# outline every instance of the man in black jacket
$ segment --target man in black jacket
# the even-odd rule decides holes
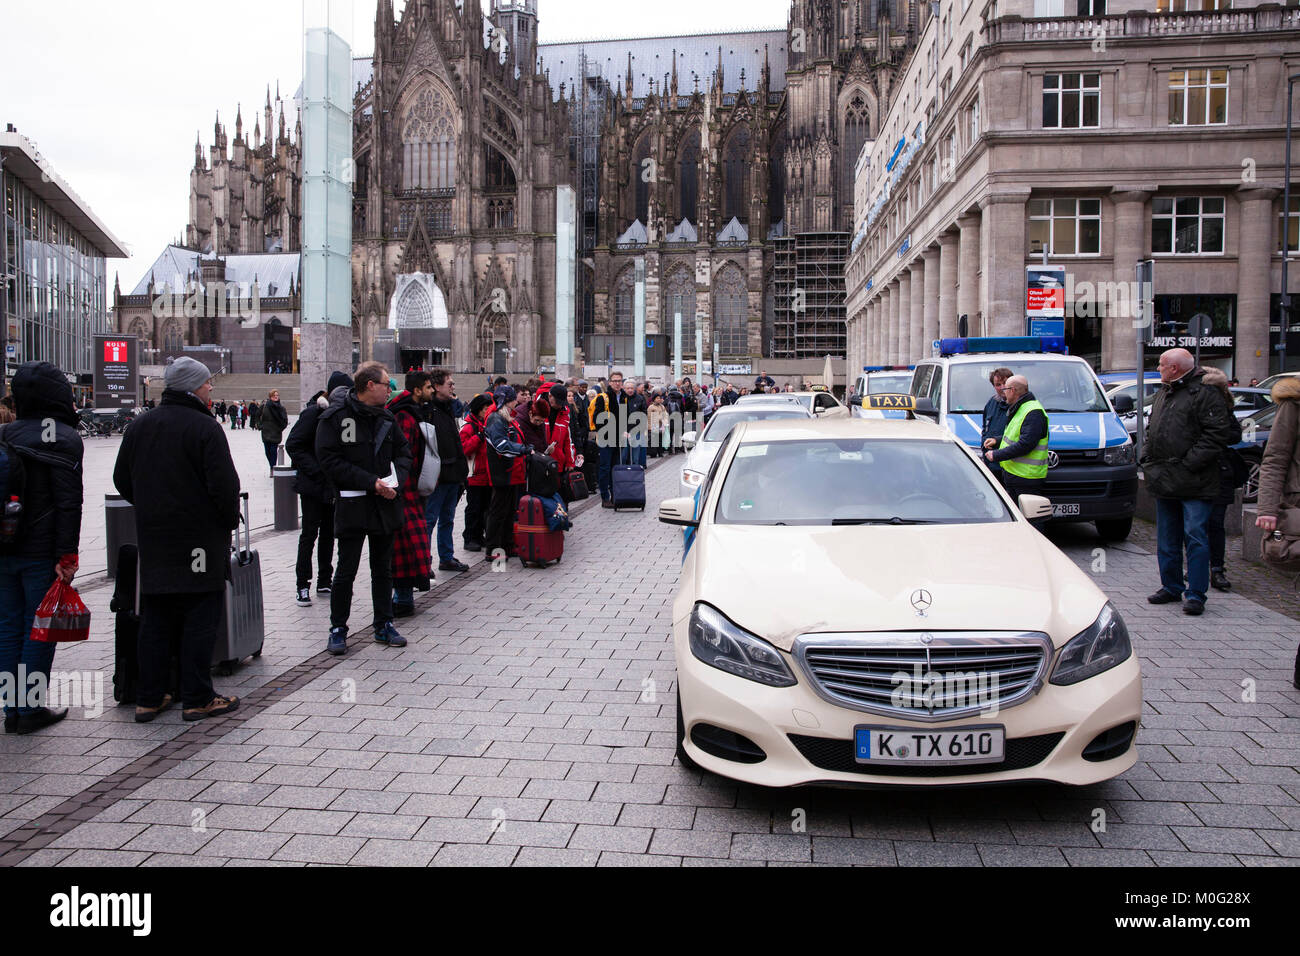
[[[427,406],[427,419],[435,430],[441,466],[437,487],[426,501],[426,512],[429,529],[436,541],[440,570],[454,572],[469,571],[469,566],[457,559],[454,550],[454,520],[457,506],[469,476],[469,464],[461,443],[457,419],[464,411],[456,396],[454,379],[449,371],[437,370],[430,374],[434,392],[432,400]]]
[[[310,607],[311,562],[313,546],[317,552],[317,594],[328,595],[332,591],[334,543],[334,503],[336,495],[316,458],[315,437],[320,416],[329,406],[331,396],[341,388],[343,396],[353,385],[351,377],[337,370],[330,375],[326,390],[315,394],[304,408],[286,441],[286,450],[296,471],[295,490],[301,499],[302,527],[299,540],[296,570],[296,599],[299,606]]]
[[[610,376],[607,386],[594,396],[589,406],[589,424],[599,449],[598,485],[603,507],[613,509],[612,488],[612,469],[619,461],[622,451],[628,442],[627,427],[628,420],[627,399],[623,389],[624,378],[622,373],[615,371]]]
[[[203,364],[184,356],[168,366],[165,376],[166,389],[159,407],[134,422],[124,436],[114,470],[114,483],[123,497],[134,505],[140,565],[139,580],[140,595],[139,676],[136,721],[149,722],[172,704],[167,688],[171,648],[179,643],[184,720],[195,720],[230,713],[240,701],[215,694],[209,673],[223,605],[232,532],[239,523],[239,480],[224,433],[210,412],[211,374]]]
[[[36,610],[56,578],[70,584],[77,569],[83,495],[82,480],[83,448],[71,388],[63,372],[51,363],[30,363],[20,366],[11,385],[17,419],[0,428],[3,455],[9,460],[10,493],[21,498],[22,511],[11,541],[0,544],[0,680],[5,684],[5,732],[28,734],[64,719],[67,710],[46,708],[39,687],[47,687],[56,644],[30,640]],[[11,487],[19,469],[26,475],[21,488]],[[34,688],[30,681],[44,675]],[[7,502],[0,500],[0,513]]]
[[[1219,459],[1232,434],[1227,404],[1217,389],[1202,383],[1203,374],[1187,349],[1172,349],[1162,354],[1159,365],[1163,385],[1153,402],[1140,463],[1149,492],[1156,498],[1158,559],[1162,587],[1147,600],[1154,605],[1183,601],[1184,614],[1202,615],[1210,582],[1209,519],[1219,487]],[[1187,579],[1184,587],[1183,548],[1187,553]]]
[[[288,414],[280,401],[280,394],[278,390],[273,390],[269,393],[267,402],[263,405],[260,417],[263,444],[270,471],[270,475],[274,478],[274,468],[277,462],[277,449],[283,438],[284,432],[288,425]]]
[[[334,655],[345,654],[354,582],[363,545],[369,540],[374,634],[376,641],[394,647],[405,647],[406,641],[393,626],[392,593],[392,555],[395,536],[403,519],[396,491],[407,480],[412,462],[411,450],[386,405],[390,392],[389,372],[377,362],[362,363],[354,377],[354,389],[332,396],[329,408],[320,416],[316,437],[316,456],[322,470],[339,495],[335,510],[335,533],[339,540],[339,555],[331,596],[331,626],[327,648]]]

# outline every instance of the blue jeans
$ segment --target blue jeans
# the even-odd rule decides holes
[[[1157,498],[1158,560],[1162,587],[1169,593],[1182,596],[1188,600],[1205,601],[1209,586],[1210,570],[1209,539],[1208,528],[1213,502],[1209,500]],[[1187,580],[1184,588],[1183,565],[1184,546],[1187,558]]]
[[[599,450],[598,490],[603,501],[612,500],[612,469],[619,457],[621,449],[616,447],[602,447]]]
[[[25,559],[0,555],[0,675],[13,675],[3,680],[5,687],[4,709],[6,714],[23,714],[31,712],[43,705],[43,701],[25,699],[33,675],[43,673],[47,687],[56,647],[53,643],[31,641],[30,635],[36,610],[55,578],[55,561],[51,559]],[[19,687],[18,677],[25,674],[28,681]],[[17,689],[19,700],[9,692]]]
[[[455,512],[462,492],[462,486],[457,484],[439,484],[426,501],[426,517],[431,534],[436,538],[436,549],[440,562],[450,562],[455,560],[453,537]]]

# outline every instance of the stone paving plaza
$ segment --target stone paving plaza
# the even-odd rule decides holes
[[[216,685],[245,699],[231,718],[186,725],[176,709],[152,724],[136,725],[131,708],[113,708],[111,587],[82,580],[95,621],[91,642],[59,648],[54,670],[98,672],[109,700],[96,718],[75,707],[68,720],[36,736],[0,736],[0,862],[22,866],[223,864],[572,865],[864,864],[873,865],[1293,865],[1300,857],[1300,695],[1289,684],[1298,631],[1294,621],[1238,595],[1213,595],[1202,619],[1144,603],[1158,582],[1154,555],[1132,544],[1101,551],[1088,529],[1054,534],[1059,544],[1092,573],[1125,614],[1143,661],[1146,702],[1138,765],[1116,781],[1079,790],[1042,786],[944,791],[765,791],[685,769],[674,758],[674,666],[669,631],[681,536],[655,520],[654,503],[675,493],[678,458],[649,471],[650,508],[643,515],[588,508],[579,514],[558,567],[494,573],[478,562],[467,575],[439,574],[434,591],[418,599],[419,616],[399,623],[411,646],[398,651],[372,643],[364,627],[344,659],[325,655],[328,607],[297,608],[292,597],[296,534],[259,533],[268,628],[266,654]],[[88,443],[86,570],[104,566],[94,553],[116,439]],[[270,522],[270,484],[254,431],[230,436],[262,526]],[[353,626],[370,623],[364,597],[354,605]]]

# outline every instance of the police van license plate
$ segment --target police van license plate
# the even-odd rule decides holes
[[[1004,726],[982,726],[933,731],[912,728],[855,726],[855,758],[858,763],[926,765],[997,763],[1004,760],[1005,740]]]
[[[1077,503],[1066,503],[1064,504],[1053,504],[1053,516],[1076,516],[1080,514],[1080,505]]]

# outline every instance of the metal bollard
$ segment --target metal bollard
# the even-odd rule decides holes
[[[277,445],[277,466],[284,466],[286,463],[286,452],[284,444]]]
[[[297,471],[291,466],[276,465],[273,470],[274,508],[274,530],[278,532],[283,531],[294,531],[299,529],[299,502],[294,487]]]
[[[105,520],[107,559],[107,573],[110,578],[115,578],[120,547],[125,544],[137,544],[137,537],[133,505],[116,494],[105,494]]]

